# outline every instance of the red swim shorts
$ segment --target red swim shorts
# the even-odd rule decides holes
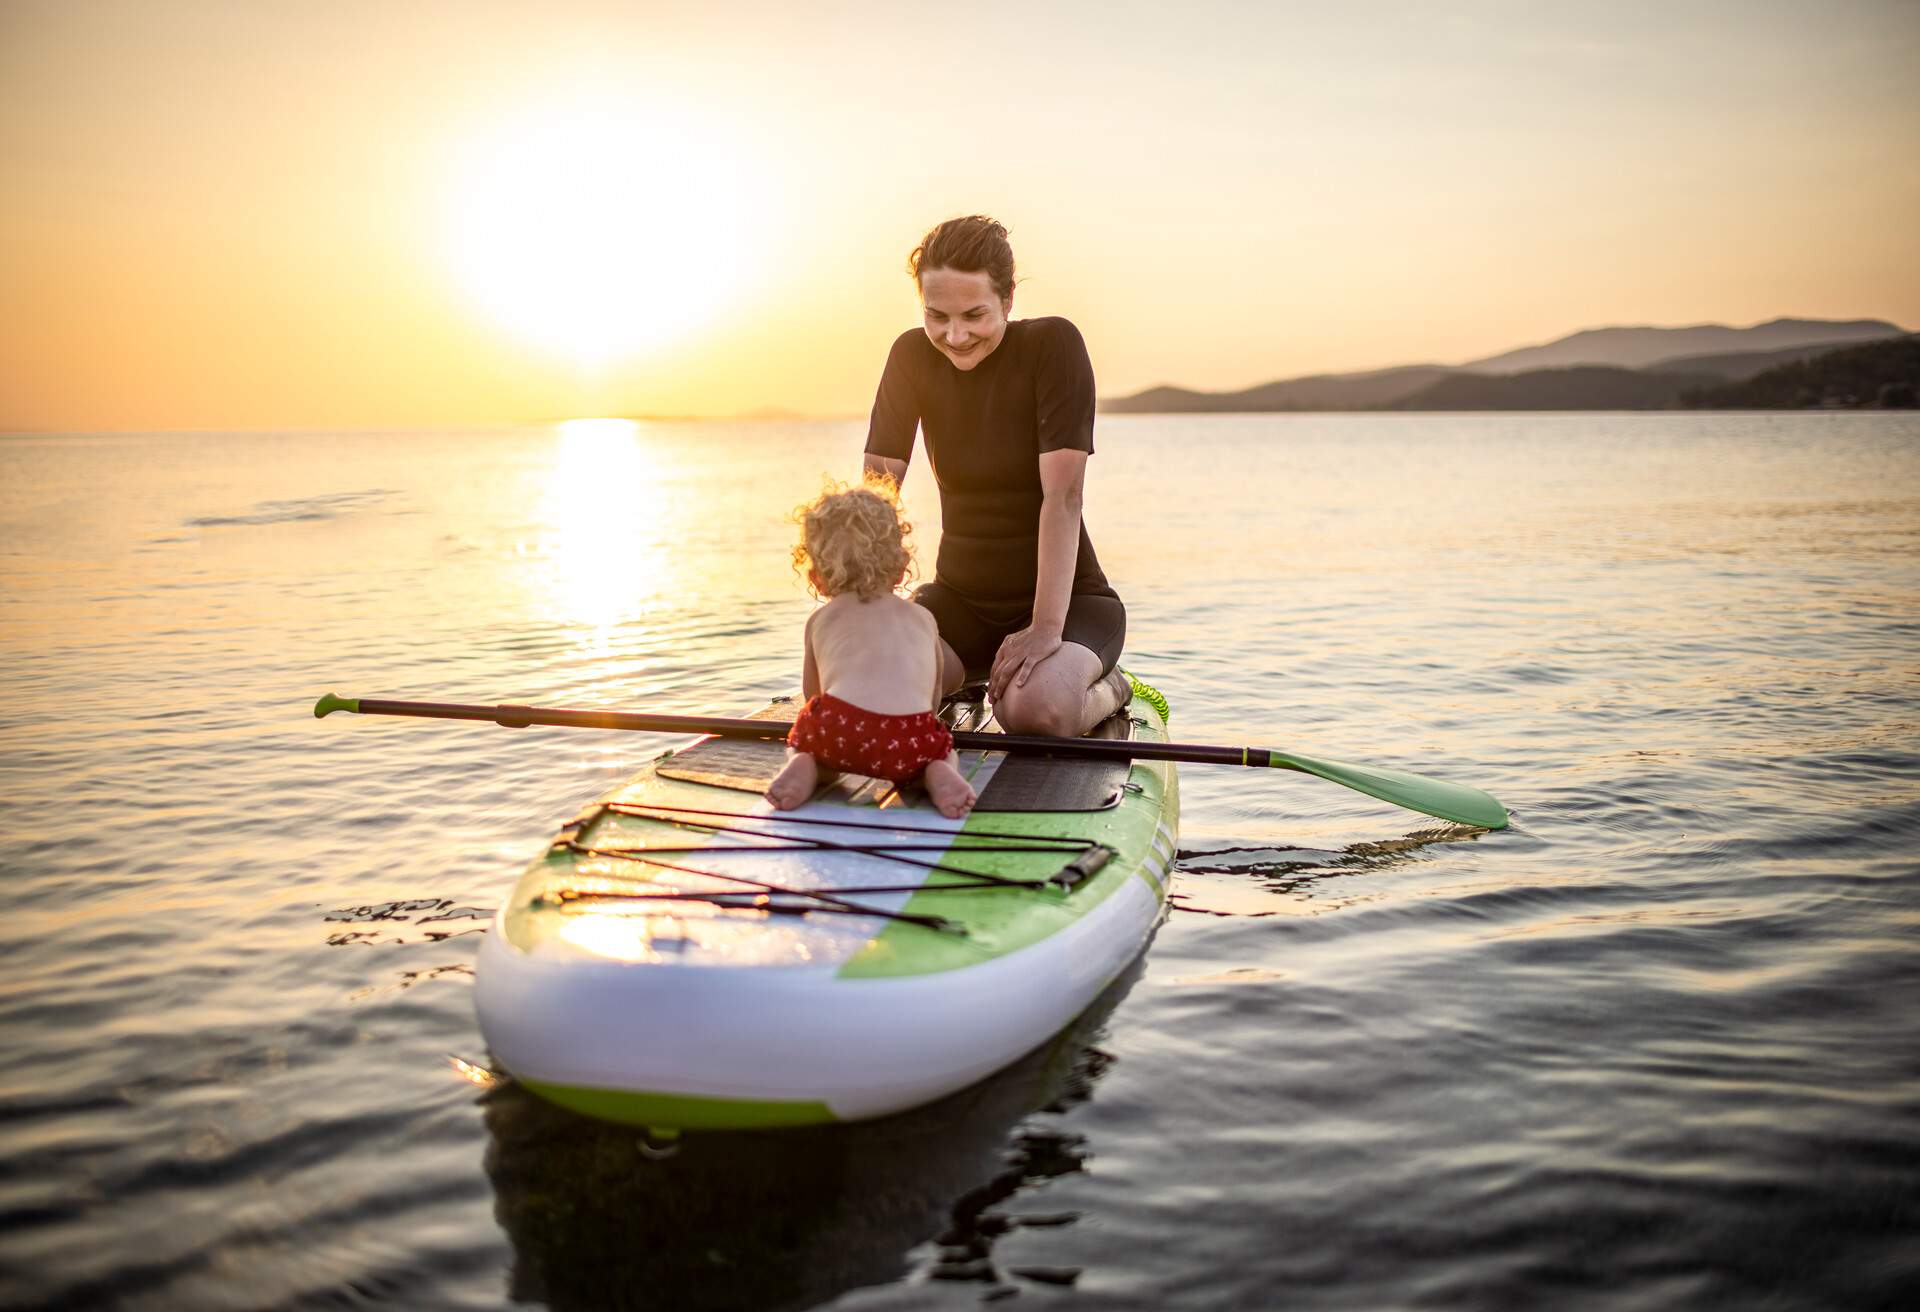
[[[825,767],[900,782],[916,780],[930,762],[943,759],[953,750],[952,735],[930,711],[906,715],[881,715],[825,693],[808,701],[798,715],[786,742],[794,749],[812,755]]]

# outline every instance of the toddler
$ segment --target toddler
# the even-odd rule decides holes
[[[895,593],[906,577],[910,556],[892,484],[879,480],[858,488],[832,488],[799,512],[804,537],[793,553],[796,570],[804,565],[811,590],[826,601],[806,622],[802,690],[807,699],[788,737],[790,758],[764,794],[777,809],[795,809],[814,794],[825,770],[852,772],[902,783],[919,780],[942,815],[956,819],[972,808],[976,793],[959,771],[950,733],[932,712],[940,700],[941,647],[933,614]]]

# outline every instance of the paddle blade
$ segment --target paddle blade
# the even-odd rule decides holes
[[[1479,789],[1405,772],[1271,751],[1269,764],[1306,772],[1405,808],[1442,818],[1491,830],[1503,829],[1510,823],[1507,811],[1495,798]]]

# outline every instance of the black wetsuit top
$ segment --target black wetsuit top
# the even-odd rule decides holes
[[[871,416],[866,453],[901,461],[910,459],[917,422],[941,496],[943,524],[935,577],[983,617],[1030,615],[1036,594],[1039,514],[1044,496],[1037,462],[1040,453],[1067,448],[1092,453],[1096,383],[1080,331],[1065,318],[1010,321],[998,347],[970,371],[957,370],[919,328],[901,334],[891,348]],[[1082,523],[1072,593],[1113,595]]]

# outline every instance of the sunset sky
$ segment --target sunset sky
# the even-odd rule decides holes
[[[1592,326],[1872,316],[1920,328],[1920,5],[1907,0],[1678,0],[1674,3],[1116,3],[589,3],[0,0],[0,429],[292,428],[513,423],[598,414],[865,413],[891,337],[919,320],[903,258],[932,221],[981,210],[1009,224],[1023,280],[1014,315],[1064,314],[1081,325],[1105,396],[1166,382],[1220,390],[1316,371],[1465,360]]]

